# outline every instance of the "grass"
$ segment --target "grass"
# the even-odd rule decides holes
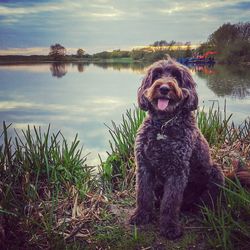
[[[10,125],[3,124],[3,130],[1,137],[3,143],[0,147],[1,207],[0,213],[4,218],[3,223],[6,231],[10,231],[5,240],[7,245],[14,242],[17,246],[22,245],[28,242],[29,246],[43,242],[49,242],[54,244],[55,237],[63,240],[60,233],[67,226],[66,217],[67,207],[62,207],[65,205],[72,206],[72,216],[76,216],[74,210],[77,206],[78,199],[83,199],[90,190],[92,190],[95,183],[95,177],[92,169],[85,164],[86,157],[82,157],[82,150],[79,146],[79,141],[76,136],[70,145],[60,132],[52,134],[49,126],[46,132],[42,133],[41,128],[32,128],[28,127],[26,131],[22,130],[21,134],[14,130],[14,138],[7,136],[9,135]],[[60,216],[65,216],[64,220],[57,220]]]
[[[233,114],[227,115],[226,108],[226,101],[225,101],[223,110],[221,110],[219,104],[217,106],[217,110],[215,107],[216,102],[213,102],[212,106],[211,106],[206,113],[205,107],[197,110],[196,114],[196,118],[198,126],[205,137],[211,146],[219,146],[226,142],[232,143],[238,140],[244,140],[249,137],[250,123],[250,118],[246,119],[241,125],[237,126],[231,121],[232,115]]]
[[[226,250],[241,249],[241,250],[250,248],[250,192],[246,189],[242,187],[239,181],[233,182],[227,178],[227,185],[224,187],[222,187],[222,193],[220,198],[217,203],[216,209],[212,209],[205,206],[202,209],[203,214],[203,218],[202,223],[210,228],[210,232],[207,232],[208,240],[213,249],[224,249]]]
[[[159,237],[158,230],[155,224],[143,229],[126,225],[127,218],[134,206],[135,174],[134,149],[135,135],[146,114],[136,108],[126,112],[122,117],[122,122],[118,125],[113,121],[107,127],[110,134],[110,148],[107,159],[103,161],[100,157],[99,175],[95,173],[96,169],[88,166],[77,136],[69,144],[60,131],[56,133],[51,132],[50,125],[45,131],[38,127],[28,128],[19,132],[4,123],[0,138],[0,195],[1,199],[0,208],[0,243],[8,248],[29,249],[36,247],[58,249],[162,249],[188,249],[196,246],[200,249],[249,249],[250,214],[249,205],[250,200],[249,193],[239,182],[233,182],[229,180],[217,205],[217,209],[212,210],[206,207],[202,208],[203,216],[198,227],[191,225],[180,240],[172,242]],[[224,166],[224,172],[231,171],[239,166],[249,166],[250,144],[250,120],[247,120],[239,126],[235,126],[231,121],[231,115],[227,116],[225,108],[221,110],[213,104],[207,113],[204,108],[195,113],[198,125],[209,142],[212,149],[212,153],[217,162]]]
[[[145,112],[144,112],[137,108],[133,110],[127,110],[126,114],[122,116],[122,123],[117,126],[113,120],[111,126],[106,125],[112,138],[109,142],[111,151],[108,155],[108,159],[104,162],[101,160],[100,170],[103,187],[110,190],[125,190],[130,189],[134,187],[135,178],[134,149],[134,145],[136,133],[143,120],[145,117]]]

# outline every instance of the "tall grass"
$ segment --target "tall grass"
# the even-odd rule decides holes
[[[130,188],[133,188],[135,178],[134,145],[137,130],[145,118],[146,114],[137,107],[132,110],[127,110],[126,114],[122,116],[122,122],[118,126],[113,120],[110,126],[105,125],[108,127],[111,138],[109,142],[110,146],[110,150],[107,159],[104,163],[100,158],[101,162],[100,170],[103,187],[112,190],[122,190]],[[250,143],[250,119],[246,119],[240,126],[235,126],[231,120],[232,114],[227,117],[226,108],[226,101],[222,110],[221,110],[219,106],[216,108],[214,102],[212,105],[207,112],[206,112],[204,107],[196,112],[196,119],[198,126],[210,145],[220,147],[224,142],[232,143],[238,140],[248,140]]]
[[[222,144],[226,141],[232,143],[238,139],[240,140],[244,139],[249,138],[250,124],[250,118],[246,119],[241,125],[237,126],[231,121],[232,115],[233,114],[227,115],[226,108],[226,100],[222,111],[218,103],[217,108],[215,108],[215,101],[206,113],[205,107],[197,110],[196,114],[196,118],[198,126],[210,145],[218,145]]]
[[[250,248],[250,193],[247,189],[242,187],[239,181],[234,182],[228,179],[226,187],[222,187],[222,194],[217,203],[215,209],[212,209],[205,206],[202,208],[203,218],[202,223],[206,226],[210,228],[210,232],[207,232],[207,237],[210,244],[213,249],[219,249],[230,250],[237,249],[246,250]]]
[[[101,160],[100,172],[103,185],[105,188],[114,189],[127,189],[132,188],[135,180],[134,148],[135,137],[138,129],[145,117],[145,112],[141,111],[140,109],[135,107],[133,110],[130,109],[126,111],[126,114],[122,116],[122,121],[120,125],[116,125],[114,121],[111,122],[111,126],[106,125],[109,131],[111,138],[109,142],[111,151],[108,155],[108,159],[104,162]]]
[[[60,231],[59,227],[55,230],[59,201],[65,199],[78,196],[82,199],[94,184],[93,168],[86,166],[86,157],[82,156],[82,148],[79,148],[79,142],[77,134],[70,145],[60,132],[54,134],[50,132],[50,126],[44,133],[39,126],[32,129],[28,126],[27,130],[23,130],[19,134],[15,129],[14,134],[14,138],[9,137],[11,127],[3,122],[3,129],[0,138],[3,143],[0,147],[0,163],[1,207],[0,214],[4,216],[5,226],[6,231],[10,231],[9,237],[6,242],[15,240],[17,245],[25,240],[32,242],[36,241],[33,234],[42,230],[44,237],[47,238],[51,236],[56,237],[54,231]],[[38,238],[43,234],[41,233],[37,236]]]

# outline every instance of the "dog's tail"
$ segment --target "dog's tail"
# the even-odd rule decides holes
[[[250,163],[246,164],[242,164],[242,162],[238,161],[234,164],[234,169],[231,171],[227,173],[225,173],[225,176],[230,179],[234,181],[237,179],[238,179],[243,187],[246,187],[250,189]]]

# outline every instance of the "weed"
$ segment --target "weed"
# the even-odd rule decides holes
[[[60,132],[53,134],[50,131],[50,125],[43,134],[41,128],[34,127],[33,130],[28,126],[26,131],[22,130],[20,135],[16,130],[14,139],[9,136],[10,125],[3,124],[3,130],[1,137],[3,143],[0,147],[1,208],[0,213],[4,216],[5,226],[5,230],[11,230],[12,232],[6,240],[6,244],[15,242],[26,241],[30,246],[39,242],[48,241],[52,242],[56,238],[64,239],[57,233],[64,229],[64,222],[56,227],[59,213],[63,214],[64,209],[59,203],[64,200],[70,200],[73,195],[73,200],[84,199],[85,195],[90,191],[95,183],[95,177],[93,174],[93,169],[85,164],[87,158],[82,156],[82,148],[79,149],[79,141],[76,135],[72,143],[70,145]],[[58,208],[62,208],[60,212]],[[38,231],[42,231],[37,235]]]
[[[249,243],[250,237],[250,193],[246,189],[242,187],[239,181],[234,182],[228,179],[226,187],[222,187],[222,193],[217,203],[216,209],[212,209],[205,206],[202,208],[203,216],[203,222],[206,226],[210,227],[210,232],[206,233],[210,244],[214,249],[220,248],[218,249],[249,249],[250,245]]]

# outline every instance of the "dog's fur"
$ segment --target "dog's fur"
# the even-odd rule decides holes
[[[219,190],[218,184],[224,186],[224,177],[222,171],[217,165],[213,163],[210,156],[208,143],[201,133],[196,124],[195,118],[192,111],[197,109],[198,99],[194,81],[190,73],[188,68],[169,58],[166,60],[162,60],[155,63],[149,68],[138,91],[138,102],[141,109],[148,111],[148,115],[139,129],[136,140],[135,151],[137,170],[137,206],[135,212],[131,218],[129,223],[136,224],[145,224],[151,221],[155,209],[158,205],[160,209],[160,231],[162,235],[170,239],[174,239],[182,235],[182,231],[179,221],[179,217],[181,209],[187,209],[194,204],[200,204],[204,202],[208,204],[216,200]],[[159,103],[161,100],[163,104]]]

